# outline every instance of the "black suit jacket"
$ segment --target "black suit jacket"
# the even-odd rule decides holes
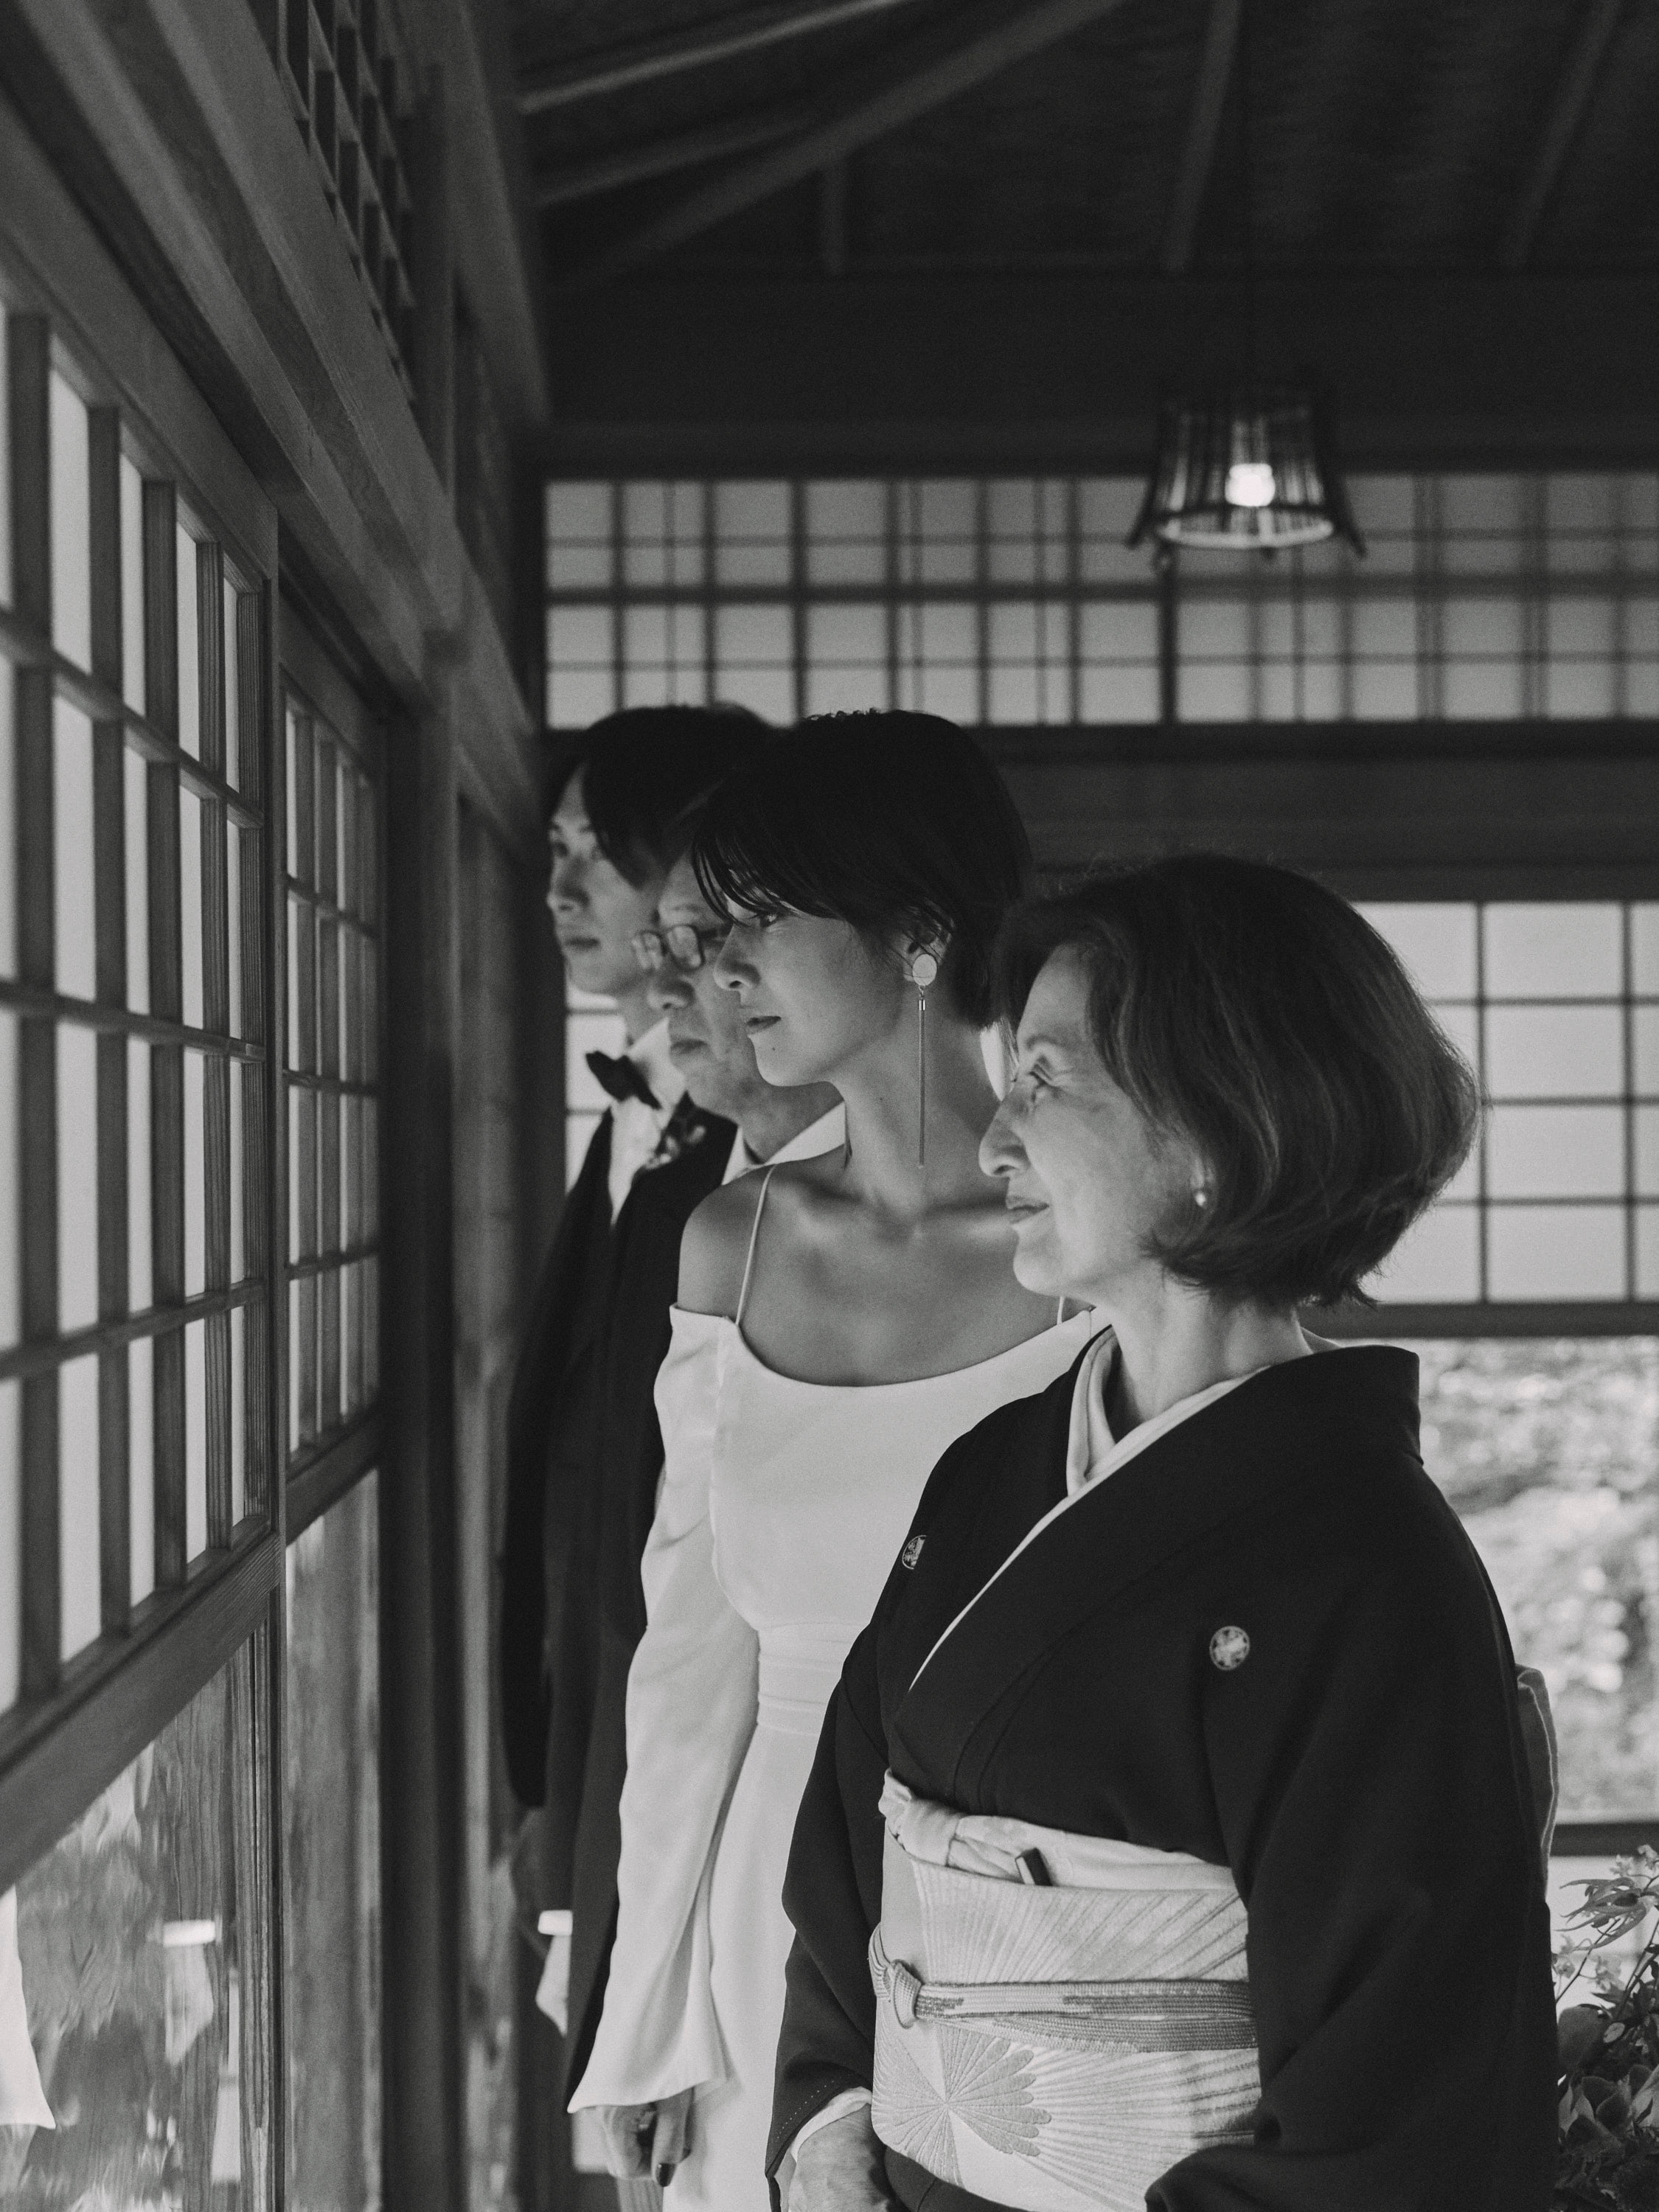
[[[575,1510],[570,1469],[591,1448],[585,1432],[591,1416],[592,1346],[609,1264],[611,1232],[607,1186],[611,1121],[607,1114],[594,1133],[577,1181],[568,1194],[535,1291],[518,1359],[508,1406],[498,1652],[501,1724],[508,1780],[522,1804],[542,1805],[551,1699],[549,1660],[564,1582],[562,1563]],[[561,1479],[550,1486],[549,1474],[556,1463]]]
[[[639,1563],[653,1520],[664,1449],[653,1397],[656,1375],[669,1346],[682,1232],[693,1211],[721,1181],[736,1134],[732,1124],[708,1116],[705,1135],[671,1163],[640,1175],[617,1223],[610,1281],[599,1334],[594,1450],[599,1473],[564,1623],[564,1642],[572,1669],[580,1663],[583,1646],[599,1657],[580,1770],[580,1804],[574,1835],[572,1896],[574,1923],[569,1996],[568,2078],[573,2086],[585,2068],[600,2012],[617,1915],[617,1875],[620,1845],[619,1803],[625,1768],[625,1698],[629,1665],[646,1624]],[[567,1760],[580,1748],[573,1739],[563,1748]]]

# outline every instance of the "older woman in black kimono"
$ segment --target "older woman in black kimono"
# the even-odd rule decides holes
[[[1006,944],[1006,1005],[1018,1024],[1018,1077],[983,1144],[1018,1226],[1017,1275],[1031,1290],[1090,1303],[1105,1325],[1067,1376],[982,1421],[935,1468],[872,1622],[848,1657],[799,1819],[785,1898],[795,1927],[769,2166],[794,2212],[984,2211],[1541,2212],[1550,2197],[1555,2069],[1547,1915],[1522,1712],[1504,1624],[1477,1556],[1419,1462],[1415,1357],[1389,1346],[1328,1346],[1302,1331],[1297,1308],[1353,1296],[1462,1160],[1476,1121],[1474,1084],[1381,939],[1337,897],[1287,872],[1203,856],[1160,862],[1024,910]]]

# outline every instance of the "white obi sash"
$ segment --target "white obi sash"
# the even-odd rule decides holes
[[[964,1814],[916,1797],[889,1774],[880,1804],[886,1820],[882,1918],[869,1947],[877,1999],[872,2120],[880,2141],[934,2175],[995,2203],[1031,2212],[1143,2212],[1147,2186],[1177,2160],[1208,2142],[1247,2141],[1261,2087],[1245,1959],[1247,1916],[1229,1870],[1182,1854],[1053,1831],[1000,1816]]]

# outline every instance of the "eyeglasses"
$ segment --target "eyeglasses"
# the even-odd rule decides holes
[[[632,951],[641,970],[657,972],[668,962],[687,973],[700,970],[710,957],[716,956],[730,933],[731,923],[726,922],[702,929],[690,924],[676,924],[663,931],[645,929],[630,939]]]

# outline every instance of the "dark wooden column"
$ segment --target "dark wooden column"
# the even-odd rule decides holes
[[[392,730],[386,751],[386,986],[382,1372],[387,1450],[381,1478],[385,2201],[391,2205],[458,2206],[465,2201],[462,1786],[456,1570],[453,1106],[457,1006],[457,808],[454,746],[447,684],[438,673],[421,724]]]

